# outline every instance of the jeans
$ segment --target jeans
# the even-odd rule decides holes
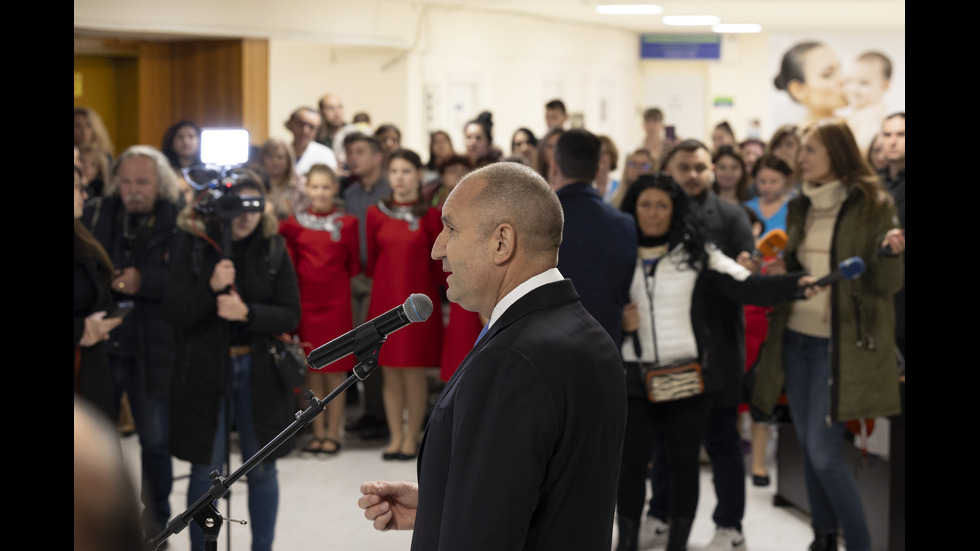
[[[249,522],[252,529],[252,551],[268,551],[272,549],[278,506],[279,490],[275,460],[266,460],[247,474]],[[259,449],[253,421],[250,376],[252,359],[248,353],[231,359],[232,377],[231,409],[232,423],[239,433],[243,458],[243,462],[254,455]],[[188,508],[210,489],[211,483],[208,475],[215,470],[221,471],[225,456],[226,434],[225,404],[222,400],[210,465],[192,465],[188,489]],[[190,525],[191,548],[196,551],[204,550],[203,532],[196,522]]]
[[[143,386],[143,375],[134,356],[109,355],[110,367],[113,381],[114,403],[118,404],[123,391],[127,393],[131,410],[139,437],[141,449],[141,466],[142,474],[141,497],[144,507],[144,527],[153,537],[166,526],[171,513],[169,498],[173,482],[172,461],[168,447],[169,417],[168,396],[149,396]]]
[[[784,339],[784,352],[785,386],[794,427],[799,438],[804,460],[805,476],[813,529],[816,534],[825,534],[838,531],[838,522],[844,533],[848,551],[859,551],[871,549],[870,538],[860,496],[852,473],[842,456],[842,448],[845,423],[830,423],[830,339],[812,337],[787,330]]]

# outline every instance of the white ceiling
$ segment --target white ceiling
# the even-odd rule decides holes
[[[442,0],[406,0],[407,3],[420,3],[434,6],[527,14],[545,19],[570,21],[619,28],[636,32],[689,32],[708,28],[674,27],[663,25],[661,19],[663,15],[714,15],[720,17],[722,23],[758,23],[768,32],[806,31],[810,30],[831,31],[905,31],[905,0],[671,0],[644,2],[633,0],[612,1],[582,0],[460,0],[452,3]],[[662,15],[632,15],[612,16],[595,14],[595,6],[601,3],[643,3],[660,5],[664,10]]]
[[[174,38],[196,36],[240,36],[305,39],[335,43],[357,42],[357,36],[371,35],[391,24],[402,26],[426,10],[456,10],[472,13],[509,13],[540,19],[544,22],[563,22],[618,29],[639,33],[685,33],[710,32],[709,27],[672,27],[661,24],[662,15],[716,15],[725,23],[757,23],[765,33],[800,32],[840,33],[905,32],[905,0],[663,0],[655,3],[664,9],[661,15],[608,16],[595,13],[596,0],[280,0],[273,4],[264,2],[246,3],[249,9],[243,10],[240,0],[171,0],[163,13],[152,11],[162,6],[149,0],[75,0],[75,36],[170,36]],[[621,0],[622,3],[640,3],[635,0]]]

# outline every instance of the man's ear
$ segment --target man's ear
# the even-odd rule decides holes
[[[506,263],[512,259],[515,253],[516,238],[516,234],[512,225],[508,223],[501,223],[492,231],[490,244],[493,264],[500,266]]]

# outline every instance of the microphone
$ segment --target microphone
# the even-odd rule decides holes
[[[417,293],[411,295],[403,304],[377,317],[317,348],[310,353],[307,358],[308,365],[315,369],[320,369],[351,353],[360,354],[374,348],[385,340],[388,335],[411,323],[426,321],[433,312],[433,304],[427,295]]]
[[[804,289],[831,284],[843,279],[846,280],[852,280],[858,278],[865,270],[865,264],[862,258],[855,256],[846,259],[840,262],[837,268],[829,274],[819,279],[812,284],[799,288],[797,295],[798,298],[804,298]]]
[[[785,231],[777,228],[768,232],[757,242],[755,251],[753,251],[752,256],[757,259],[762,256],[769,257],[776,256],[785,249],[788,242],[788,237]]]

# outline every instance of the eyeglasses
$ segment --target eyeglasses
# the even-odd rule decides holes
[[[643,171],[649,171],[652,166],[649,162],[645,163],[631,162],[626,163],[629,168],[642,168]]]

